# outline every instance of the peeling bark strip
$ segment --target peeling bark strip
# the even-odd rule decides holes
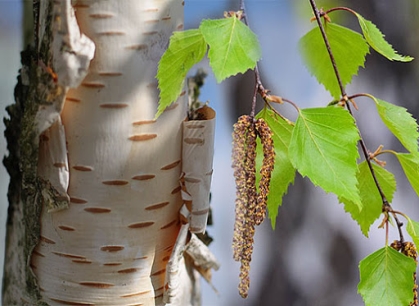
[[[184,121],[183,126],[182,177],[182,185],[185,190],[182,193],[182,197],[191,213],[189,215],[190,231],[194,233],[200,233],[205,232],[210,202],[209,201],[210,187],[211,183],[214,146],[215,120],[215,111],[208,107],[204,106],[196,111],[201,115],[202,120],[198,120]]]

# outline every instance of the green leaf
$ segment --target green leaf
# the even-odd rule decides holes
[[[156,118],[172,103],[178,98],[182,90],[186,75],[191,68],[203,58],[207,50],[207,46],[201,33],[198,29],[194,29],[181,32],[174,32],[170,40],[169,46],[160,60],[157,74],[158,86],[160,90],[160,99]]]
[[[240,21],[237,17],[233,16],[228,18],[213,20],[208,19],[201,22],[200,29],[206,41],[210,48],[208,55],[212,69],[218,82],[220,82],[226,78],[239,73],[243,73],[249,69],[253,69],[256,65],[257,61],[261,58],[261,50],[256,36],[245,24]]]
[[[416,269],[416,265],[413,259],[402,254],[390,247],[386,246],[363,259],[360,263],[359,267],[360,271],[360,282],[358,286],[358,291],[363,298],[366,306],[377,306],[375,305],[385,306],[404,305],[408,306],[413,300],[413,285],[414,287],[413,274]]]
[[[402,167],[404,172],[416,194],[419,196],[419,155],[415,154],[397,153],[396,155]]]
[[[291,124],[273,112],[272,110],[265,108],[255,117],[259,118],[263,118],[267,123],[274,134],[273,139],[276,154],[274,170],[273,171],[270,184],[271,190],[268,196],[267,206],[272,227],[274,230],[278,213],[278,209],[282,204],[282,198],[286,193],[289,185],[294,182],[295,174],[295,169],[292,165],[289,159],[288,150],[289,145],[293,128]],[[260,165],[262,164],[263,154],[261,146],[259,141],[257,148],[257,169],[260,169]],[[260,175],[257,171],[257,185],[260,179]]]
[[[417,248],[419,245],[419,223],[408,218],[408,224],[406,229],[408,233],[412,238],[415,245]]]
[[[362,205],[362,210],[359,210],[358,206],[349,199],[339,198],[339,199],[344,205],[345,211],[349,212],[354,220],[359,224],[364,235],[367,237],[370,227],[379,216],[381,215],[383,202],[379,192],[376,186],[370,170],[366,161],[359,164],[358,169],[357,177],[359,185],[359,189]],[[394,175],[383,168],[374,164],[372,164],[376,177],[388,201],[391,203],[394,194],[396,190],[396,181]]]
[[[377,107],[378,112],[381,118],[384,123],[388,128],[398,139],[403,145],[406,149],[413,153],[418,152],[418,140],[419,136],[418,129],[418,125],[416,121],[408,111],[404,108],[387,102],[374,97]]]
[[[376,51],[388,59],[392,61],[394,60],[404,62],[408,62],[413,60],[415,58],[408,56],[402,56],[397,53],[393,48],[384,38],[384,36],[380,30],[370,21],[363,18],[360,14],[356,13],[356,17],[357,17],[364,36],[369,45]]]
[[[361,209],[361,202],[357,185],[356,172],[357,174],[357,165],[356,161],[358,157],[357,143],[359,139],[359,135],[358,130],[355,125],[353,117],[345,110],[339,107],[326,107],[324,108],[310,108],[301,110],[293,131],[289,149],[289,156],[294,167],[304,176],[308,176],[314,185],[320,186],[327,192],[333,192],[339,197],[350,199]]]
[[[326,33],[337,65],[343,85],[349,84],[353,76],[357,74],[359,67],[364,67],[365,57],[369,52],[369,47],[362,35],[347,28],[331,23],[326,23],[325,26]],[[323,84],[335,99],[339,99],[341,94],[338,82],[334,72],[332,64],[319,28],[315,27],[304,36],[301,39],[299,44],[302,56],[306,66],[311,74],[315,76],[319,83]]]

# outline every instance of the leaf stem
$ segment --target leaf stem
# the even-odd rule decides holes
[[[324,14],[328,14],[334,11],[346,11],[351,13],[356,16],[358,14],[355,11],[349,8],[345,7],[335,7],[330,9],[329,9],[324,12]]]
[[[257,63],[256,63],[254,71],[255,73],[255,80],[256,78],[255,84],[255,91],[253,95],[252,104],[252,109],[250,113],[250,117],[254,117],[256,112],[256,97],[258,93],[264,99],[266,103],[267,102],[265,98],[268,91],[269,90],[266,90],[262,83],[260,76],[259,67]],[[242,17],[244,24],[248,26],[250,29],[249,21],[247,17],[246,7],[244,3],[244,0],[240,0],[240,11],[242,11]]]
[[[321,20],[321,12],[319,11],[315,2],[315,0],[309,0],[314,14],[320,30],[324,41],[326,46],[327,51],[329,55],[333,68],[336,77],[339,85],[342,97],[346,98],[346,94],[337,66],[329,41],[327,37],[326,32]]]
[[[321,17],[325,15],[325,13],[318,10],[315,0],[309,0],[318,25],[322,35],[328,53],[335,73],[336,78],[338,82],[341,93],[342,99],[343,101],[348,102],[349,100],[347,95],[339,73],[333,53],[331,49],[330,45],[325,29],[321,20]],[[383,211],[392,212],[392,208],[387,199],[379,183],[374,170],[371,163],[366,145],[358,127],[358,131],[360,136],[359,144],[360,143],[363,153],[373,178],[375,184],[377,188],[382,199],[383,207]],[[398,219],[396,215],[393,212],[392,214],[397,224],[399,232],[400,237],[400,241],[403,242],[404,240],[401,228],[404,225]],[[350,114],[354,117],[353,113],[349,104],[349,103],[345,103],[348,110]]]
[[[263,87],[261,82],[260,80],[260,76],[258,66],[256,62],[255,70],[254,68],[256,82],[255,83],[255,88],[252,100],[252,104],[250,116],[254,119],[256,107],[257,94],[259,91],[261,86]],[[244,23],[250,28],[249,24],[244,0],[240,0],[240,11],[242,11],[242,15],[241,16]]]

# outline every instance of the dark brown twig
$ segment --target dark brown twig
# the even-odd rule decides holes
[[[315,0],[309,0],[318,25],[325,43],[327,51],[329,55],[334,71],[337,80],[340,88],[342,99],[347,102],[349,100],[346,93],[345,88],[341,79],[330,45],[325,29],[321,20],[322,16],[316,5]],[[383,207],[383,211],[392,212],[392,209],[379,183],[371,163],[366,145],[358,127],[360,138],[359,142],[371,173],[378,190],[382,199]],[[398,217],[393,213],[393,217],[396,221],[399,232],[401,242],[404,242],[404,238],[401,229],[403,223],[399,221]],[[354,116],[350,106],[348,103],[345,103],[348,110],[351,115]],[[330,12],[331,10],[327,11]]]

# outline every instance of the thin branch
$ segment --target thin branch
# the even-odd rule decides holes
[[[257,62],[254,70],[255,74],[255,89],[252,101],[252,106],[250,116],[254,119],[256,107],[257,93],[265,90],[261,82],[259,70]],[[245,24],[250,28],[249,24],[244,0],[240,0],[240,10],[243,14],[241,16]]]
[[[325,29],[321,20],[321,18],[325,13],[318,10],[315,0],[309,0],[318,25],[322,35],[328,53],[334,70],[335,75],[339,85],[343,101],[347,102],[348,98],[336,64],[336,62],[327,37]],[[383,207],[383,211],[392,212],[392,209],[379,183],[369,157],[368,150],[358,127],[360,138],[359,144],[360,143],[363,153],[371,173],[376,186],[379,192],[382,199]],[[393,212],[393,216],[397,224],[400,236],[400,241],[404,242],[403,235],[401,229],[403,223],[398,220],[397,216]],[[353,113],[349,104],[346,102],[346,106],[350,114],[354,117]]]
[[[258,64],[256,63],[254,71],[255,75],[255,91],[252,102],[252,110],[250,115],[253,117],[255,115],[256,101],[256,94],[258,93],[268,106],[278,115],[286,121],[290,123],[290,121],[277,112],[270,104],[271,100],[269,100],[268,90],[263,86],[260,75]],[[240,10],[242,13],[241,17],[246,25],[250,27],[248,22],[246,9],[245,5],[244,0],[240,0]],[[300,110],[296,104],[290,100],[281,97],[280,99],[290,104],[299,112]]]
[[[344,86],[339,73],[335,59],[333,55],[329,41],[326,34],[325,29],[321,21],[321,14],[316,5],[315,0],[309,0],[313,11],[324,41],[333,67],[334,72],[338,81],[342,97],[346,98],[346,94]]]
[[[257,82],[256,80],[255,84],[253,96],[252,100],[252,104],[250,116],[253,118],[255,117],[256,107],[257,95],[259,87]]]

